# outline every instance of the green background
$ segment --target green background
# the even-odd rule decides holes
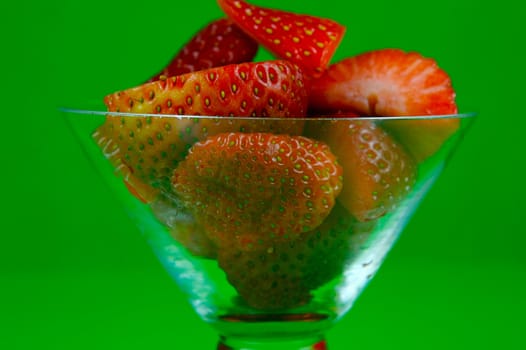
[[[88,164],[55,108],[61,104],[101,97],[110,92],[139,83],[162,67],[186,39],[209,21],[222,15],[215,1],[113,1],[109,0],[32,2],[2,4],[2,87],[1,160],[2,199],[0,247],[0,349],[212,349],[216,339],[212,330],[201,323],[92,168]],[[478,111],[479,118],[448,167],[420,207],[388,259],[350,313],[327,335],[332,349],[442,349],[525,348],[526,309],[525,207],[525,82],[524,11],[518,0],[493,3],[471,0],[414,1],[278,0],[257,0],[257,4],[331,17],[349,27],[335,59],[377,48],[396,47],[434,57],[453,79],[460,111]]]

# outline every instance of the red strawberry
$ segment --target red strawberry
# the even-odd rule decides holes
[[[257,116],[284,117],[305,115],[306,105],[306,91],[303,85],[301,72],[291,63],[284,61],[249,63],[219,67],[160,80],[106,96],[105,102],[110,112],[233,116]],[[118,166],[125,166],[138,179],[154,187],[160,187],[168,192],[171,188],[169,179],[176,164],[184,158],[189,147],[197,141],[218,133],[230,131],[271,131],[277,133],[300,134],[304,122],[263,119],[259,120],[223,118],[194,118],[114,116],[109,114],[104,125],[98,129],[96,136],[109,158]]]
[[[322,340],[313,345],[313,350],[327,350],[327,344],[325,340]]]
[[[370,52],[346,59],[333,65],[318,79],[313,80],[309,100],[309,108],[319,111],[352,110],[362,115],[375,116],[416,116],[454,114],[458,112],[455,102],[455,94],[449,77],[432,59],[426,58],[417,53],[406,53],[397,49],[386,49]],[[405,122],[389,121],[384,124],[385,128],[393,133],[419,161],[436,151],[449,136],[459,128],[459,119],[442,119],[440,120],[412,120]]]
[[[319,75],[328,65],[345,32],[345,27],[332,20],[273,9],[260,7],[249,4],[241,0],[217,0],[223,10],[239,27],[274,54],[281,58],[289,60],[297,64],[311,75]]]
[[[397,49],[386,49],[366,53],[346,59],[330,66],[328,70],[318,79],[314,80],[309,102],[311,108],[324,111],[337,110],[352,110],[362,115],[383,116],[402,116],[456,113],[455,96],[449,76],[437,66],[434,60],[422,57],[419,53],[406,53]]]
[[[265,133],[227,133],[211,137],[204,141],[196,143],[191,149],[187,157],[175,170],[173,180],[174,190],[219,247],[237,245],[244,249],[270,241],[288,241],[296,238],[320,225],[333,207],[335,200],[341,189],[341,167],[336,164],[334,157],[325,144],[300,136],[276,135]]]
[[[148,81],[154,81],[159,79],[162,74],[167,77],[179,75],[210,68],[252,61],[257,51],[258,47],[257,43],[243,32],[234,24],[229,20],[224,18],[213,21],[200,31],[187,43],[183,47],[166,67],[159,73]]]
[[[343,189],[337,200],[352,214],[360,221],[376,219],[392,209],[408,194],[416,180],[416,167],[411,157],[381,128],[366,120],[335,120],[330,122],[326,121],[317,122],[312,121],[308,128],[315,137],[327,143],[343,168]]]
[[[226,246],[219,250],[218,263],[225,272],[228,280],[236,289],[244,301],[250,306],[257,309],[272,310],[296,307],[306,303],[311,299],[311,292],[333,279],[341,275],[347,262],[352,258],[371,231],[373,226],[364,229],[362,224],[356,223],[345,209],[337,204],[325,221],[316,229],[304,234],[296,240],[285,242],[272,242],[254,245],[251,249],[238,249],[235,245]]]

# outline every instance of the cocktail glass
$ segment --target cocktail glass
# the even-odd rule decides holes
[[[217,330],[219,336],[218,349],[327,349],[324,333],[347,312],[378,269],[421,200],[440,174],[474,118],[474,114],[412,117],[266,118],[253,118],[113,113],[96,110],[63,108],[62,111],[88,158],[117,196],[132,220],[136,223],[164,267],[186,294],[195,311],[202,320]],[[125,153],[115,147],[117,140],[101,136],[100,129],[106,119],[116,126],[131,123],[140,125],[157,124],[166,126],[165,130],[189,143],[203,141],[217,133],[241,132],[248,133],[300,134],[310,139],[323,138],[323,130],[351,130],[357,125],[369,130],[379,129],[390,137],[413,160],[415,178],[408,184],[403,196],[357,220],[339,198],[329,214],[320,226],[304,232],[287,242],[267,240],[258,247],[241,254],[228,245],[219,247],[210,237],[190,204],[182,200],[170,187],[172,168],[162,177],[139,178],[126,166]],[[344,144],[349,147],[348,132],[342,132],[326,141],[338,157],[345,158]],[[174,169],[178,166],[188,150],[179,150],[178,161],[171,160]],[[354,141],[367,143],[371,138],[363,132]],[[345,168],[353,165],[343,164],[343,186],[347,186]],[[208,190],[213,191],[225,191],[225,187],[217,186]],[[226,262],[217,257],[226,255],[234,260]],[[366,156],[376,162],[374,153]],[[134,137],[117,133],[115,137]],[[352,185],[360,187],[359,178]],[[355,166],[366,167],[366,163],[359,163]],[[207,131],[194,135],[195,130]],[[372,144],[370,150],[381,146]],[[459,127],[452,130],[450,124]],[[403,182],[409,179],[395,179]]]

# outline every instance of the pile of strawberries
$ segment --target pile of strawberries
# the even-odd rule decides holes
[[[418,164],[433,154],[459,126],[457,119],[389,120],[390,116],[411,116],[455,114],[457,109],[450,79],[434,60],[396,49],[372,51],[329,64],[345,32],[345,27],[331,20],[254,6],[241,0],[217,0],[226,16],[209,24],[190,40],[164,69],[142,85],[108,95],[103,99],[109,111],[160,115],[156,116],[109,116],[93,135],[106,155],[120,171],[130,191],[145,203],[172,202],[186,209],[193,220],[174,226],[173,235],[195,255],[216,259],[230,282],[249,306],[260,309],[279,309],[295,307],[309,302],[312,291],[340,274],[359,237],[373,229],[375,220],[392,210],[411,189],[416,180]],[[252,62],[260,45],[278,57],[273,61]],[[383,116],[386,120],[379,125],[369,120],[351,118],[357,116]],[[195,118],[161,117],[164,114],[191,115]]]

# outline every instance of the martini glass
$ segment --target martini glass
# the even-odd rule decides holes
[[[218,349],[327,349],[323,334],[348,312],[357,298],[376,272],[421,200],[440,174],[474,118],[474,114],[412,117],[294,118],[254,118],[113,113],[96,110],[63,108],[62,111],[88,158],[119,199],[132,220],[136,223],[164,267],[183,291],[199,317],[215,329],[219,336]],[[299,135],[328,144],[343,168],[343,188],[368,186],[360,177],[349,183],[348,173],[366,171],[370,159],[381,169],[382,160],[374,159],[374,152],[355,164],[345,160],[350,146],[359,148],[371,141],[370,151],[383,147],[382,143],[374,144],[377,134],[385,135],[397,151],[381,153],[389,158],[382,182],[403,162],[412,171],[403,178],[395,174],[385,186],[387,193],[382,204],[357,216],[353,200],[345,199],[341,193],[322,222],[286,240],[271,237],[248,249],[215,241],[210,234],[211,228],[196,209],[203,203],[190,203],[174,190],[172,174],[188,155],[188,148],[181,150],[167,164],[165,173],[144,175],[127,167],[130,155],[115,145],[134,135],[101,132],[107,123],[118,125],[162,125],[190,147],[196,142],[203,143],[221,133],[253,133]],[[225,186],[208,186],[209,196],[225,198]],[[281,224],[279,214],[273,222],[256,222],[252,227]],[[351,133],[333,130],[359,130],[357,137],[349,139]],[[279,203],[268,198],[267,211]],[[224,155],[219,153],[210,156],[218,159]],[[403,189],[398,192],[391,186],[395,185]],[[218,216],[227,215],[218,209]],[[195,134],[194,130],[207,131]]]

